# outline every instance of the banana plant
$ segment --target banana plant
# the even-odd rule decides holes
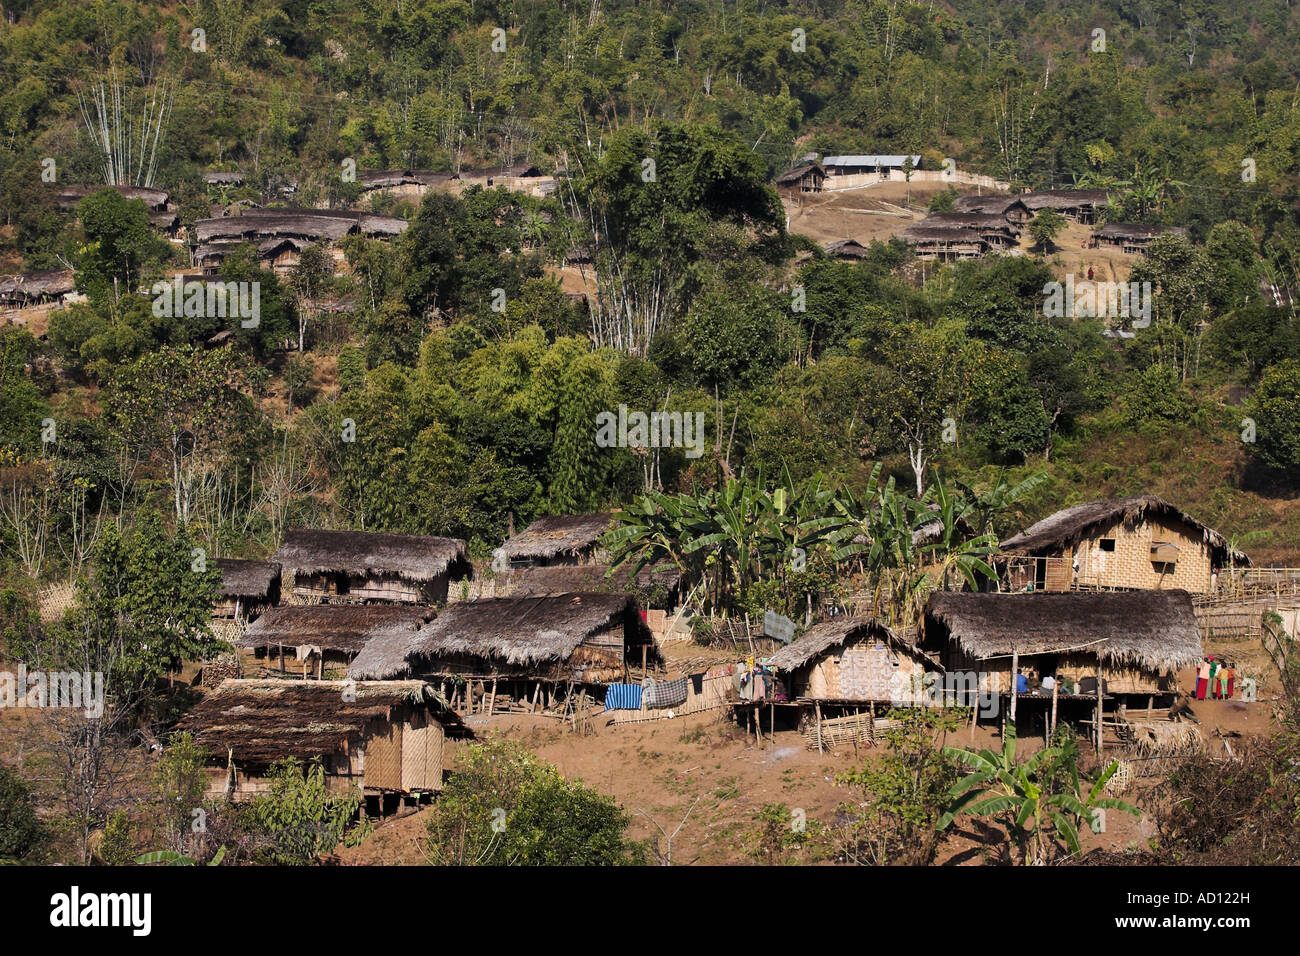
[[[941,830],[948,828],[959,814],[997,818],[1006,825],[1008,833],[1020,850],[1022,864],[1045,864],[1062,846],[1071,856],[1080,854],[1079,823],[1091,823],[1097,811],[1112,809],[1140,817],[1139,808],[1119,798],[1103,796],[1105,786],[1119,765],[1113,760],[1093,782],[1082,777],[1077,767],[1077,748],[1073,736],[1063,736],[1058,744],[1042,749],[1022,762],[1018,760],[1015,723],[1007,721],[1001,752],[985,749],[977,751],[950,746],[944,748],[944,754],[972,771],[948,790],[952,803],[936,825]]]

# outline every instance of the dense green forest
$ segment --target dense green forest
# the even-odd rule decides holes
[[[80,570],[101,522],[147,509],[171,515],[213,554],[264,555],[288,524],[463,535],[484,556],[514,520],[627,503],[644,490],[700,491],[743,473],[799,481],[816,474],[859,489],[878,460],[902,487],[925,486],[937,471],[981,482],[999,468],[1050,474],[1024,505],[1031,518],[1070,500],[1156,489],[1270,559],[1293,560],[1300,447],[1300,337],[1294,305],[1300,252],[1300,11],[1287,2],[932,3],[314,2],[77,3],[9,2],[0,21],[0,250],[7,272],[71,266],[87,302],[54,314],[46,337],[5,329],[0,407],[7,478],[4,562],[10,574],[57,579]],[[1130,339],[1104,338],[1100,321],[1043,317],[1042,286],[1056,277],[1050,258],[992,258],[919,273],[902,242],[877,243],[862,263],[837,263],[787,226],[771,177],[805,152],[917,152],[930,169],[947,159],[1024,187],[1087,185],[1114,189],[1119,217],[1188,227],[1188,238],[1164,237],[1134,272],[1157,288],[1155,322]],[[126,182],[168,189],[188,227],[216,202],[244,199],[319,207],[356,203],[361,191],[339,169],[458,169],[527,160],[561,177],[546,199],[491,188],[375,205],[412,223],[397,241],[346,240],[351,276],[335,279],[318,255],[278,278],[247,254],[226,260],[223,279],[261,282],[261,323],[218,351],[200,347],[224,320],[159,317],[133,289],[190,266],[186,251],[151,234],[144,205],[99,192],[69,214],[56,203],[60,185],[106,181],[92,128],[96,88],[120,92],[131,127]],[[596,447],[593,421],[618,407],[705,413],[705,453]],[[580,245],[593,246],[598,284],[588,312],[564,295],[551,269]],[[306,321],[298,305],[309,292],[356,296],[351,320]],[[213,190],[200,177],[205,170],[241,171],[244,185]]]

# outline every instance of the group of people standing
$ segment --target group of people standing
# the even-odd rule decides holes
[[[1235,687],[1235,671],[1233,663],[1215,656],[1206,656],[1198,666],[1195,694],[1196,700],[1213,699],[1232,699]]]

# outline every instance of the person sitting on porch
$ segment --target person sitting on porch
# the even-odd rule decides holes
[[[1028,692],[1028,680],[1022,669],[1016,674],[1015,692],[1018,694],[1023,694]]]
[[[1055,677],[1051,675],[1043,677],[1041,685],[1043,691],[1050,694],[1055,687],[1057,682]]]

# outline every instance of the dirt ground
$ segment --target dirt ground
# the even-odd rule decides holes
[[[472,717],[467,721],[481,737],[500,734],[522,742],[569,778],[576,778],[612,797],[633,816],[629,833],[636,840],[663,838],[655,824],[670,834],[690,811],[672,846],[673,864],[760,864],[760,812],[766,805],[779,804],[788,812],[803,809],[809,824],[834,822],[839,805],[853,802],[855,793],[834,783],[837,775],[878,758],[881,750],[868,748],[821,754],[809,749],[795,729],[778,727],[774,737],[765,733],[761,745],[724,711],[655,722],[615,725],[602,718],[589,736],[576,735],[555,719],[523,715]],[[382,822],[361,846],[337,851],[343,865],[407,865],[425,862],[420,848],[428,813],[426,809]],[[1240,739],[1272,730],[1272,702],[1191,701],[1191,713],[1212,752],[1224,751],[1223,736],[1233,745]],[[962,819],[940,853],[940,865],[974,865],[997,860],[1006,843],[998,828]],[[1150,819],[1110,813],[1105,834],[1083,834],[1084,848],[1124,849],[1142,845],[1155,834]],[[948,737],[948,744],[999,749],[1002,742],[995,726],[981,724],[974,732],[964,729]],[[1155,767],[1132,763],[1137,779],[1124,797],[1142,806],[1160,779]],[[1019,744],[1024,754],[1041,748],[1044,741],[1024,719]],[[1096,762],[1089,745],[1081,740],[1085,769]],[[1102,759],[1121,756],[1107,751]]]

